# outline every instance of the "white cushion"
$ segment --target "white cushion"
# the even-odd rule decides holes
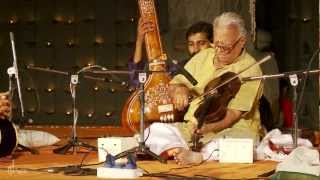
[[[18,131],[18,143],[26,147],[33,148],[39,147],[52,145],[60,141],[61,140],[54,135],[47,132],[34,130],[25,130],[21,129],[19,130]]]

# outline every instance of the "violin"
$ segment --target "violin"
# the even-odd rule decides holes
[[[198,121],[197,129],[200,129],[204,123],[212,123],[223,119],[226,114],[229,101],[234,97],[239,90],[241,86],[241,82],[239,78],[235,73],[231,72],[227,72],[220,76],[210,81],[206,86],[204,90],[204,94],[203,99],[194,114]],[[194,151],[199,151],[202,147],[202,143],[198,141],[202,138],[201,134],[195,132],[192,137],[192,145],[191,149]]]

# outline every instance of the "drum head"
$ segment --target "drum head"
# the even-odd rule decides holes
[[[0,157],[2,157],[10,155],[14,151],[17,146],[17,134],[16,129],[13,123],[12,123],[8,120],[0,119],[0,129],[1,133],[0,148]]]

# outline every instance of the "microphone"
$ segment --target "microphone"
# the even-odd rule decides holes
[[[187,78],[191,83],[191,84],[195,86],[198,82],[185,68],[179,65],[178,61],[173,59],[174,60],[169,61],[177,68],[177,73],[178,71],[180,75],[181,74]]]

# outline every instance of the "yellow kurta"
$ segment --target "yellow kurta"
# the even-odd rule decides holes
[[[243,114],[241,119],[230,128],[225,129],[219,132],[214,132],[206,134],[202,140],[205,144],[206,143],[213,138],[218,137],[241,137],[252,138],[258,141],[260,125],[260,119],[258,101],[262,94],[262,84],[260,80],[252,81],[242,82],[240,89],[234,98],[228,103],[228,108],[245,112]],[[227,72],[232,72],[237,73],[248,67],[257,61],[245,51],[239,56],[235,63],[231,64],[219,69],[214,66],[215,60],[215,50],[210,48],[201,51],[197,54],[185,65],[185,69],[199,82],[194,86],[182,75],[175,76],[170,83],[173,84],[183,84],[192,90],[196,91],[198,94],[202,94],[206,85],[213,79]],[[198,107],[198,103],[199,99],[191,102],[188,110],[184,117],[184,119],[189,123],[175,123],[176,126],[180,131],[187,142],[190,142],[192,132],[191,127],[198,123],[194,115],[194,113]],[[262,72],[259,66],[255,65],[240,75],[240,79],[242,77],[261,76]]]

